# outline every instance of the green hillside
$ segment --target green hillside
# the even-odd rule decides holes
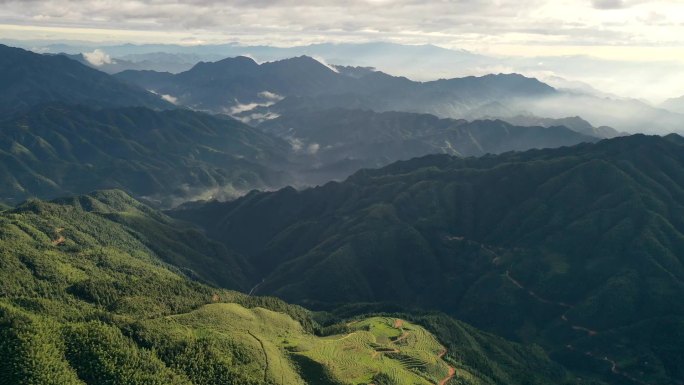
[[[373,168],[385,166],[393,162],[431,154],[446,154],[465,157],[541,148],[553,148],[597,141],[597,137],[581,134],[559,124],[547,127],[531,124],[527,127],[512,125],[500,120],[478,120],[470,122],[464,120],[440,119],[433,115],[402,112],[386,112],[380,113],[366,110],[336,109],[306,110],[277,110],[279,117],[263,122],[257,128],[288,141],[305,153],[309,153],[315,166],[312,171],[314,184],[345,178],[361,168]]]
[[[229,118],[221,118],[184,110],[156,112],[145,108],[130,108],[95,110],[86,107],[59,105],[44,105],[0,124],[0,200],[15,202],[31,197],[52,198],[73,193],[84,193],[103,188],[120,188],[164,205],[169,205],[192,198],[232,197],[255,188],[269,188],[282,186],[287,176],[279,169],[287,163],[288,144]]]
[[[340,323],[338,316],[326,315],[326,328],[320,326],[309,311],[273,298],[254,297],[218,288],[218,284],[245,290],[245,282],[254,280],[248,271],[241,271],[242,259],[194,231],[117,191],[105,191],[51,202],[32,200],[0,214],[0,384],[80,384],[354,384],[433,384],[438,383],[497,384],[508,378],[511,384],[557,384],[571,381],[568,374],[536,348],[525,347],[481,332],[443,316],[425,317],[420,323],[435,329],[444,342],[416,322],[391,316],[359,317]],[[448,320],[447,332],[434,323]]]
[[[0,44],[0,104],[1,120],[9,115],[25,111],[37,105],[54,102],[80,104],[96,107],[109,107],[142,106],[155,109],[175,108],[173,104],[164,101],[161,97],[141,88],[120,81],[114,77],[82,64],[63,55],[44,55]]]
[[[444,311],[484,329],[517,340],[538,343],[560,361],[579,371],[600,375],[615,383],[677,384],[684,380],[680,364],[684,355],[684,188],[684,150],[680,136],[652,137],[638,135],[565,148],[462,159],[446,156],[430,156],[393,164],[380,170],[362,170],[345,181],[298,192],[291,188],[271,193],[254,193],[233,202],[207,204],[203,207],[176,211],[173,215],[200,223],[211,236],[244,255],[264,280],[255,293],[273,295],[314,308],[361,302],[389,303]]]

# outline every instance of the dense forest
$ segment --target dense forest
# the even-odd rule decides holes
[[[405,315],[394,313],[359,316],[350,308],[345,315],[328,312],[316,313],[271,297],[254,297],[217,286],[243,288],[249,272],[240,273],[242,260],[197,232],[138,202],[121,191],[103,191],[51,202],[32,200],[0,214],[1,235],[0,246],[0,377],[2,384],[282,384],[315,383],[338,384],[382,380],[384,384],[433,383],[449,376],[453,369],[460,384],[554,384],[571,380],[570,374],[547,357],[541,349],[513,343],[478,330],[443,315]],[[221,265],[204,265],[218,258]]]

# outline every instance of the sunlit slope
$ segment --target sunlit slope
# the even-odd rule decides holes
[[[538,384],[552,384],[567,377],[564,371],[533,350],[474,330],[453,319],[450,327],[458,336],[439,331],[449,340],[443,343],[421,326],[394,317],[374,318],[361,317],[343,322],[328,315],[327,327],[321,327],[307,310],[272,298],[254,297],[209,285],[223,268],[232,273],[219,282],[224,286],[243,287],[251,280],[241,258],[173,220],[118,191],[106,191],[48,202],[34,200],[0,213],[0,385],[151,384],[241,385],[256,384],[439,384],[453,377],[466,384],[496,384],[498,378],[531,378]],[[513,363],[510,356],[472,349],[479,345],[501,352],[517,352]],[[539,368],[539,373],[520,375],[531,367]]]
[[[143,322],[144,328],[162,333],[168,333],[168,338],[206,338],[216,341],[237,341],[253,350],[262,351],[264,358],[263,372],[265,378],[281,379],[284,384],[301,383],[293,362],[305,367],[309,375],[315,375],[316,368],[331,381],[348,384],[371,383],[380,378],[386,378],[398,384],[427,384],[436,383],[450,376],[450,367],[442,358],[446,350],[425,328],[392,318],[370,318],[348,324],[348,333],[319,337],[306,332],[299,324],[287,315],[260,308],[246,309],[238,304],[210,304],[192,312]],[[472,377],[466,370],[462,375]]]

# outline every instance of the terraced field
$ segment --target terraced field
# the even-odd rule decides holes
[[[263,371],[265,380],[280,384],[303,384],[300,372],[308,381],[315,380],[330,383],[357,384],[389,383],[402,384],[438,384],[450,377],[454,370],[442,358],[445,348],[428,332],[420,326],[392,318],[374,317],[346,324],[350,332],[346,334],[318,337],[308,333],[295,321],[286,315],[261,308],[248,309],[233,303],[219,303],[206,305],[193,312],[146,321],[144,327],[158,331],[168,330],[168,338],[189,339],[206,338],[226,343],[235,342],[253,351],[249,354],[255,357],[260,350],[264,360],[251,368],[254,372]],[[292,363],[300,363],[298,368]]]

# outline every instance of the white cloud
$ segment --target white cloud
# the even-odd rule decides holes
[[[110,56],[105,52],[99,49],[95,49],[95,50],[91,52],[83,53],[83,57],[92,65],[97,66],[101,66],[105,64],[111,64],[112,60]]]
[[[257,107],[261,106],[261,104],[257,103],[247,103],[243,104],[239,103],[235,105],[228,108],[227,111],[230,115],[234,115],[253,110]]]
[[[307,154],[314,155],[320,150],[320,144],[314,142],[307,145],[304,141],[296,137],[292,136],[289,136],[285,138],[291,146],[293,151],[297,153],[301,153],[303,152]]]
[[[677,0],[466,0],[426,1],[410,0],[352,0],[341,2],[314,0],[186,0],[132,0],[112,1],[90,0],[73,1],[65,0],[0,0],[0,24],[8,25],[63,28],[62,32],[83,30],[82,38],[95,37],[163,40],[183,43],[239,41],[248,44],[273,44],[288,45],[326,41],[368,41],[387,40],[402,43],[430,43],[478,50],[505,44],[538,45],[544,43],[555,45],[652,45],[675,44],[681,46],[684,38],[684,2]],[[108,30],[100,35],[92,32],[98,30]],[[657,22],[650,15],[659,15]]]
[[[333,66],[327,63],[325,59],[319,56],[314,56],[313,59],[317,61],[329,69],[336,73],[339,73],[339,70]]]
[[[284,99],[284,97],[275,93],[268,91],[263,91],[259,93],[258,92],[258,96],[264,99],[271,101],[276,101],[274,102],[280,101]]]
[[[259,60],[251,54],[247,53],[243,53],[243,54],[239,55],[245,57],[252,59],[255,63],[260,64],[261,64],[264,62]]]
[[[276,119],[281,115],[271,112],[265,112],[263,113],[252,113],[248,115],[244,116],[240,116],[236,117],[236,118],[244,123],[254,123],[258,124],[268,120]]]
[[[166,101],[176,105],[178,104],[178,99],[172,95],[164,94],[160,96],[162,97],[161,98]]]
[[[321,146],[317,143],[311,143],[307,148],[307,152],[310,154],[314,155],[315,154],[319,151],[320,147]]]
[[[249,111],[253,110],[258,107],[267,107],[271,106],[280,101],[284,99],[284,97],[275,93],[268,91],[262,91],[257,94],[257,97],[263,100],[254,102],[246,103],[241,103],[236,100],[236,104],[226,109],[227,113],[231,115],[235,115],[243,113]]]
[[[291,146],[293,151],[298,152],[299,152],[303,149],[304,145],[304,144],[301,139],[299,139],[295,137],[289,137],[287,139]]]

